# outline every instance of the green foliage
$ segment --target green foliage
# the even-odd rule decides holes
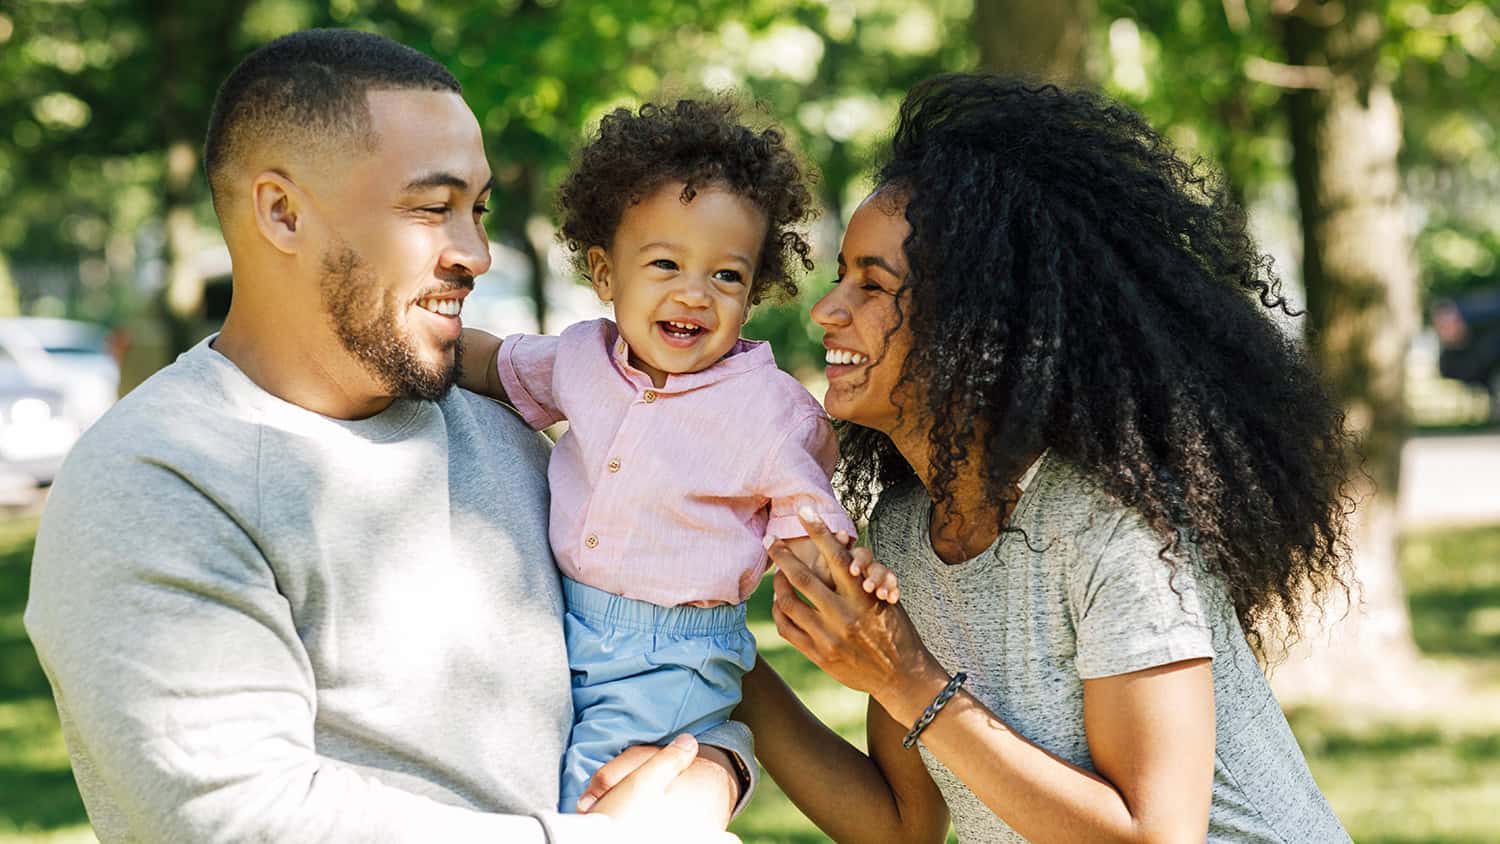
[[[1494,131],[1500,118],[1500,100],[1487,94],[1500,86],[1500,10],[1480,0],[1384,0],[1386,36],[1379,62],[1402,106],[1404,184],[1416,223],[1424,300],[1500,281],[1493,258],[1500,243],[1500,140]],[[1286,66],[1277,24],[1269,0],[1100,1],[1100,27],[1104,33],[1104,88],[1140,110],[1183,149],[1210,160],[1226,174],[1232,191],[1247,205],[1270,204],[1272,212],[1286,217],[1296,213],[1287,201],[1290,159],[1282,102],[1289,80],[1318,78]]]
[[[137,309],[161,280],[162,216],[169,201],[193,202],[207,233],[215,229],[201,173],[185,187],[168,186],[166,148],[175,139],[199,139],[217,83],[243,54],[277,36],[307,26],[341,26],[377,31],[434,55],[454,70],[483,126],[497,179],[491,235],[525,251],[535,246],[533,223],[550,217],[551,195],[579,141],[599,116],[611,107],[729,87],[765,104],[763,120],[778,119],[821,175],[820,192],[836,231],[906,88],[935,71],[971,64],[974,51],[967,33],[969,0],[945,0],[915,5],[894,0],[757,0],[751,3],[618,0],[608,3],[428,0],[232,0],[205,12],[132,0],[38,0],[0,13],[0,151],[0,187],[11,199],[0,211],[0,254],[10,257],[25,308],[61,310],[90,318],[117,321]],[[755,329],[782,342],[789,365],[804,366],[818,354],[801,317],[788,310],[765,311]]]

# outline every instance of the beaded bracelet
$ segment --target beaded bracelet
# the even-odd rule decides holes
[[[915,744],[920,733],[928,726],[938,713],[951,699],[966,680],[968,675],[961,671],[956,673],[926,708],[902,741],[903,748],[909,749]]]

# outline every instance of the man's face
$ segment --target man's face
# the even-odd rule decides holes
[[[316,203],[326,234],[320,251],[321,273],[320,292],[324,310],[344,350],[356,359],[385,395],[434,400],[442,396],[456,379],[462,303],[475,279],[490,267],[489,249],[481,218],[490,189],[491,176],[475,117],[456,93],[419,91],[372,91],[367,95],[376,145],[372,153],[358,156],[342,176],[319,189]]]

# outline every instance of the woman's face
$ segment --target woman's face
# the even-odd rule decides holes
[[[911,230],[904,216],[905,203],[888,189],[871,194],[857,208],[846,230],[838,260],[839,275],[835,287],[814,305],[810,315],[825,331],[828,389],[824,404],[831,416],[890,434],[896,429],[899,413],[893,393],[910,345],[909,330],[903,325],[886,340],[886,335],[899,321],[896,297],[908,271],[902,244]]]

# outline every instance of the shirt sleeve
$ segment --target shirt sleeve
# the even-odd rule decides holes
[[[796,514],[806,505],[823,518],[831,531],[844,530],[852,536],[856,533],[855,525],[837,501],[830,480],[838,455],[837,439],[826,417],[813,414],[792,427],[772,454],[765,470],[762,493],[770,502],[770,516],[765,534],[778,539],[790,539],[808,535]]]
[[[515,334],[504,339],[498,353],[497,371],[509,401],[533,429],[541,430],[566,418],[555,394],[554,370],[561,339],[555,336]]]
[[[1165,559],[1159,554],[1165,543],[1137,513],[1124,514],[1102,540],[1096,553],[1080,553],[1067,587],[1076,634],[1075,666],[1082,679],[1119,675],[1184,660],[1214,656],[1208,575],[1198,567],[1195,555],[1184,553]]]
[[[70,756],[106,794],[112,820],[131,841],[480,841],[553,842],[614,840],[608,819],[495,814],[449,805],[383,783],[319,753],[314,740],[316,689],[310,660],[268,563],[239,525],[194,485],[167,467],[121,457],[87,466],[90,472],[56,488],[37,537],[26,624],[63,717]]]

